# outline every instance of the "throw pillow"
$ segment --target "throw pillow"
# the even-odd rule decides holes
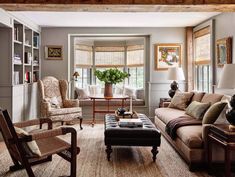
[[[35,156],[35,155],[40,157],[41,155],[40,149],[39,148],[36,142],[37,141],[31,141],[29,142],[28,142],[24,144],[23,145],[25,149],[27,154],[30,156]],[[19,136],[29,135],[28,132],[27,132],[24,130],[20,128],[16,127],[14,127],[16,132]]]
[[[119,85],[116,85],[115,88],[115,94],[119,95],[123,95],[124,89],[124,87]]]
[[[138,88],[140,89],[136,89],[136,98],[138,99],[145,100],[145,93],[143,88]]]
[[[210,103],[202,103],[195,101],[193,101],[186,109],[186,114],[187,114],[197,119],[202,120],[203,117],[206,111],[210,106]]]
[[[101,87],[98,85],[89,85],[89,87],[88,85],[89,95],[94,95],[101,94]]]
[[[133,98],[134,99],[136,99],[136,90],[133,88],[129,87],[125,87],[124,90],[124,95],[126,95]]]
[[[53,97],[50,99],[51,107],[56,108],[60,108],[60,105],[58,100],[57,97]]]
[[[81,99],[89,99],[88,90],[87,88],[79,88],[77,87],[75,88],[76,94],[79,96],[76,98]]]
[[[214,104],[206,111],[206,112],[203,118],[202,123],[203,124],[212,124],[216,121],[220,114],[223,110],[224,108],[227,104],[227,102],[218,102]]]
[[[171,102],[168,107],[173,108],[179,109],[181,110],[185,110],[188,105],[190,101],[192,96],[193,96],[193,92],[181,92],[177,91],[171,101]]]

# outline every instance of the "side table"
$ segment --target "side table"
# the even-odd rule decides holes
[[[171,99],[172,98],[160,98],[159,107],[159,108],[164,107],[168,107],[169,103],[170,105]]]
[[[223,124],[213,124],[209,130],[208,135],[208,163],[209,171],[211,171],[212,167],[212,143],[215,143],[223,147],[224,148],[225,156],[225,160],[224,164],[225,168],[225,175],[226,177],[230,177],[231,175],[231,160],[230,155],[231,157],[231,151],[235,150],[235,131],[231,131],[229,128],[229,125]]]

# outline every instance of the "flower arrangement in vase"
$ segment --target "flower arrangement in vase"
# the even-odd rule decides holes
[[[105,86],[104,95],[106,97],[111,97],[113,96],[112,89],[112,85],[115,84],[122,82],[124,79],[129,77],[130,75],[126,72],[121,71],[116,68],[112,68],[102,71],[96,70],[94,73],[97,78],[101,81],[105,82]]]

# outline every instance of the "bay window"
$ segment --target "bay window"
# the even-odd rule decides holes
[[[100,70],[102,71],[111,68],[116,68],[122,71],[126,71],[130,74],[129,78],[125,80],[125,84],[135,88],[144,88],[144,45],[107,46],[91,46],[87,45],[75,44],[74,50],[74,62],[75,66],[74,70],[78,72],[80,75],[77,82],[76,81],[74,86],[84,88],[88,86],[86,85],[92,84],[96,84],[101,86],[101,88],[104,87],[104,83],[95,78],[93,74],[95,70]],[[124,83],[119,83],[120,86]]]

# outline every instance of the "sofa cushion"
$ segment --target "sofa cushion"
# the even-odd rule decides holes
[[[202,120],[203,117],[206,111],[210,106],[210,103],[201,103],[196,101],[192,101],[194,102],[191,102],[189,106],[186,109],[186,114],[187,114],[197,119]]]
[[[228,103],[223,101],[219,102],[218,102],[212,105],[206,112],[203,118],[202,123],[203,124],[212,124],[216,121],[220,114],[223,110],[224,108],[227,104]]]
[[[157,108],[155,111],[155,115],[162,121],[166,124],[171,120],[177,118],[181,116],[185,116],[185,114],[186,116],[185,111],[177,109],[171,108]]]
[[[59,115],[69,114],[76,113],[80,113],[82,111],[81,108],[82,107],[74,107],[72,108],[67,108],[53,109],[50,110],[49,113],[50,116]]]
[[[191,100],[192,103],[194,101],[201,102],[202,99],[205,93],[206,92],[193,92],[194,94]]]
[[[185,110],[185,109],[188,105],[193,95],[193,92],[176,92],[176,93],[172,99],[170,104],[169,107],[171,108],[175,108],[183,110]]]
[[[223,95],[219,94],[206,93],[203,97],[201,101],[203,103],[209,103],[210,101],[211,105],[212,105],[217,102],[218,102],[222,99]]]
[[[178,137],[190,148],[199,148],[203,147],[202,132],[202,126],[200,125],[194,125],[192,126],[188,126],[180,127],[176,132]]]

